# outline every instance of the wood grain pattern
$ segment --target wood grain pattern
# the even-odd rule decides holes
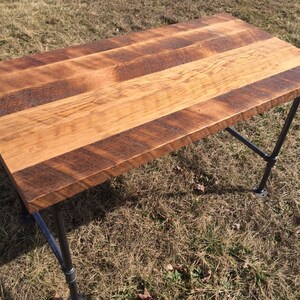
[[[220,14],[212,16],[207,16],[199,19],[152,29],[141,32],[133,32],[119,37],[88,43],[88,44],[72,46],[67,48],[30,55],[8,61],[0,62],[0,71],[3,72],[9,73],[22,70],[31,69],[35,67],[41,66],[76,58],[87,55],[119,48],[123,46],[141,42],[153,38],[164,36],[168,36],[173,33],[203,27],[230,20],[234,20],[235,18],[227,14]]]
[[[227,15],[222,14],[201,19],[150,30],[94,43],[18,59],[0,64],[0,130],[0,154],[26,205],[31,212],[40,210],[158,157],[250,117],[271,107],[293,99],[300,94],[300,50],[242,21]]]
[[[0,147],[0,152],[12,173],[35,164],[113,135],[193,105],[263,78],[267,75],[272,75],[290,68],[296,64],[300,65],[300,58],[298,50],[287,46],[275,38],[264,41],[259,42],[187,64],[161,71],[158,78],[156,73],[99,89],[86,94],[72,97],[53,103],[5,116],[0,119],[0,135],[5,142]],[[277,62],[274,66],[268,58],[271,52],[275,52],[273,57]],[[248,61],[253,61],[250,69]],[[213,78],[208,75],[214,73]]]
[[[251,28],[245,23],[232,20],[197,29],[180,32],[164,38],[151,39],[146,41],[99,53],[61,62],[16,73],[0,75],[1,86],[0,91],[0,115],[35,106],[86,92],[111,83],[122,81],[159,71],[188,62],[192,61],[241,46],[249,44],[259,40],[270,38],[269,34],[263,33],[255,28]]]

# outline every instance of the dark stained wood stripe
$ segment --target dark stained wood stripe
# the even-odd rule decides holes
[[[218,53],[225,52],[236,48],[245,46],[253,43],[271,38],[269,34],[256,29],[244,31],[231,35],[213,38],[202,41],[196,36],[188,40],[191,44],[177,50],[156,55],[147,56],[142,60],[138,60],[122,65],[115,66],[116,81],[122,81],[131,79],[167,69],[178,65],[187,63],[208,57]],[[198,43],[192,47],[187,47],[198,41],[201,43]]]
[[[83,74],[79,74],[70,78],[66,78],[54,81],[34,87],[19,90],[15,92],[0,96],[0,116],[40,105],[57,100],[86,92],[114,82],[119,82],[142,76],[201,59],[215,54],[224,52],[270,38],[269,34],[254,28],[254,29],[242,31],[235,34],[226,36],[210,35],[206,33],[202,37],[197,35],[188,37],[183,44],[174,42],[173,47],[179,47],[178,49],[166,51],[160,53],[141,56],[138,52],[130,57],[124,55],[123,60],[127,62],[116,63],[111,67],[107,67],[101,70],[91,71],[89,75]],[[29,77],[29,84],[31,80]]]
[[[94,186],[146,162],[161,156],[208,135],[214,133],[274,106],[291,100],[300,95],[300,66],[288,71],[280,73],[271,77],[232,91],[205,102],[172,114],[84,147],[59,156],[12,174],[19,188],[22,192],[23,199],[28,208],[32,212],[45,208],[90,187]]]
[[[151,29],[140,32],[134,32],[121,36],[89,43],[82,45],[77,45],[61,49],[26,56],[8,61],[0,62],[0,72],[13,72],[27,69],[75,58],[82,56],[114,49],[149,39],[171,34],[189,29],[203,27],[220,22],[235,19],[231,16],[226,14],[218,14],[220,15],[208,16],[199,19],[193,20],[182,23],[164,26],[165,27]]]

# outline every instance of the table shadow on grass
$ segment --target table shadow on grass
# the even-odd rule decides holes
[[[25,224],[21,224],[21,207],[18,194],[3,166],[0,163],[0,266],[9,262],[30,251],[47,243],[45,239],[41,237],[40,229],[33,221]],[[136,202],[138,199],[134,196],[129,196],[122,192],[122,177],[118,177],[114,182],[110,181],[107,182],[83,192],[65,201],[62,206],[67,232],[73,231],[75,229],[94,220],[103,220],[107,214],[129,202]],[[55,238],[56,234],[52,212],[52,207],[40,211],[41,215]]]
[[[3,166],[0,163],[0,266],[5,264],[31,251],[36,247],[40,247],[47,243],[43,236],[41,239],[41,232],[37,225],[33,222],[26,224],[21,224],[21,208],[18,194]],[[123,182],[122,175],[112,181],[108,181],[96,187],[94,187],[75,196],[63,203],[64,217],[67,231],[70,232],[83,225],[88,224],[94,220],[101,220],[105,219],[106,215],[120,207],[132,203],[133,205],[140,200],[137,195],[129,195],[126,192],[126,186]],[[201,169],[200,171],[207,178],[211,178],[207,183],[207,187],[205,194],[243,193],[251,190],[241,186],[234,187],[230,186],[223,186],[215,183],[212,176]],[[52,207],[41,211],[41,215],[51,231],[56,238],[56,233],[52,213]],[[194,166],[185,160],[186,165],[193,170]],[[168,193],[164,195],[171,198],[173,193]],[[191,193],[200,193],[196,190]],[[199,172],[197,168],[194,172]]]

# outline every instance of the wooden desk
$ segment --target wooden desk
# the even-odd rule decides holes
[[[130,34],[123,36],[59,50],[38,54],[0,63],[0,153],[5,166],[19,192],[28,212],[32,213],[39,225],[43,228],[38,211],[58,203],[80,192],[181,147],[228,127],[277,105],[290,101],[300,96],[300,50],[293,46],[257,28],[227,14],[220,14],[187,22]],[[287,131],[299,104],[299,97],[295,102],[273,155],[267,156],[252,144],[247,145],[266,160],[270,171],[275,162]],[[67,248],[60,212],[56,206],[56,214],[62,253],[57,253],[66,271],[72,267]],[[71,279],[67,277],[73,299],[77,298]],[[269,174],[265,174],[265,182],[261,183],[259,191],[264,187]],[[247,144],[235,131],[228,129],[234,135]]]

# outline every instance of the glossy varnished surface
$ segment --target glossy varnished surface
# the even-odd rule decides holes
[[[242,21],[225,14],[221,14],[192,21],[130,34],[120,37],[21,58],[0,63],[0,154],[5,165],[29,210],[33,212],[49,206],[133,168],[250,117],[271,107],[291,100],[300,94],[300,50]]]

